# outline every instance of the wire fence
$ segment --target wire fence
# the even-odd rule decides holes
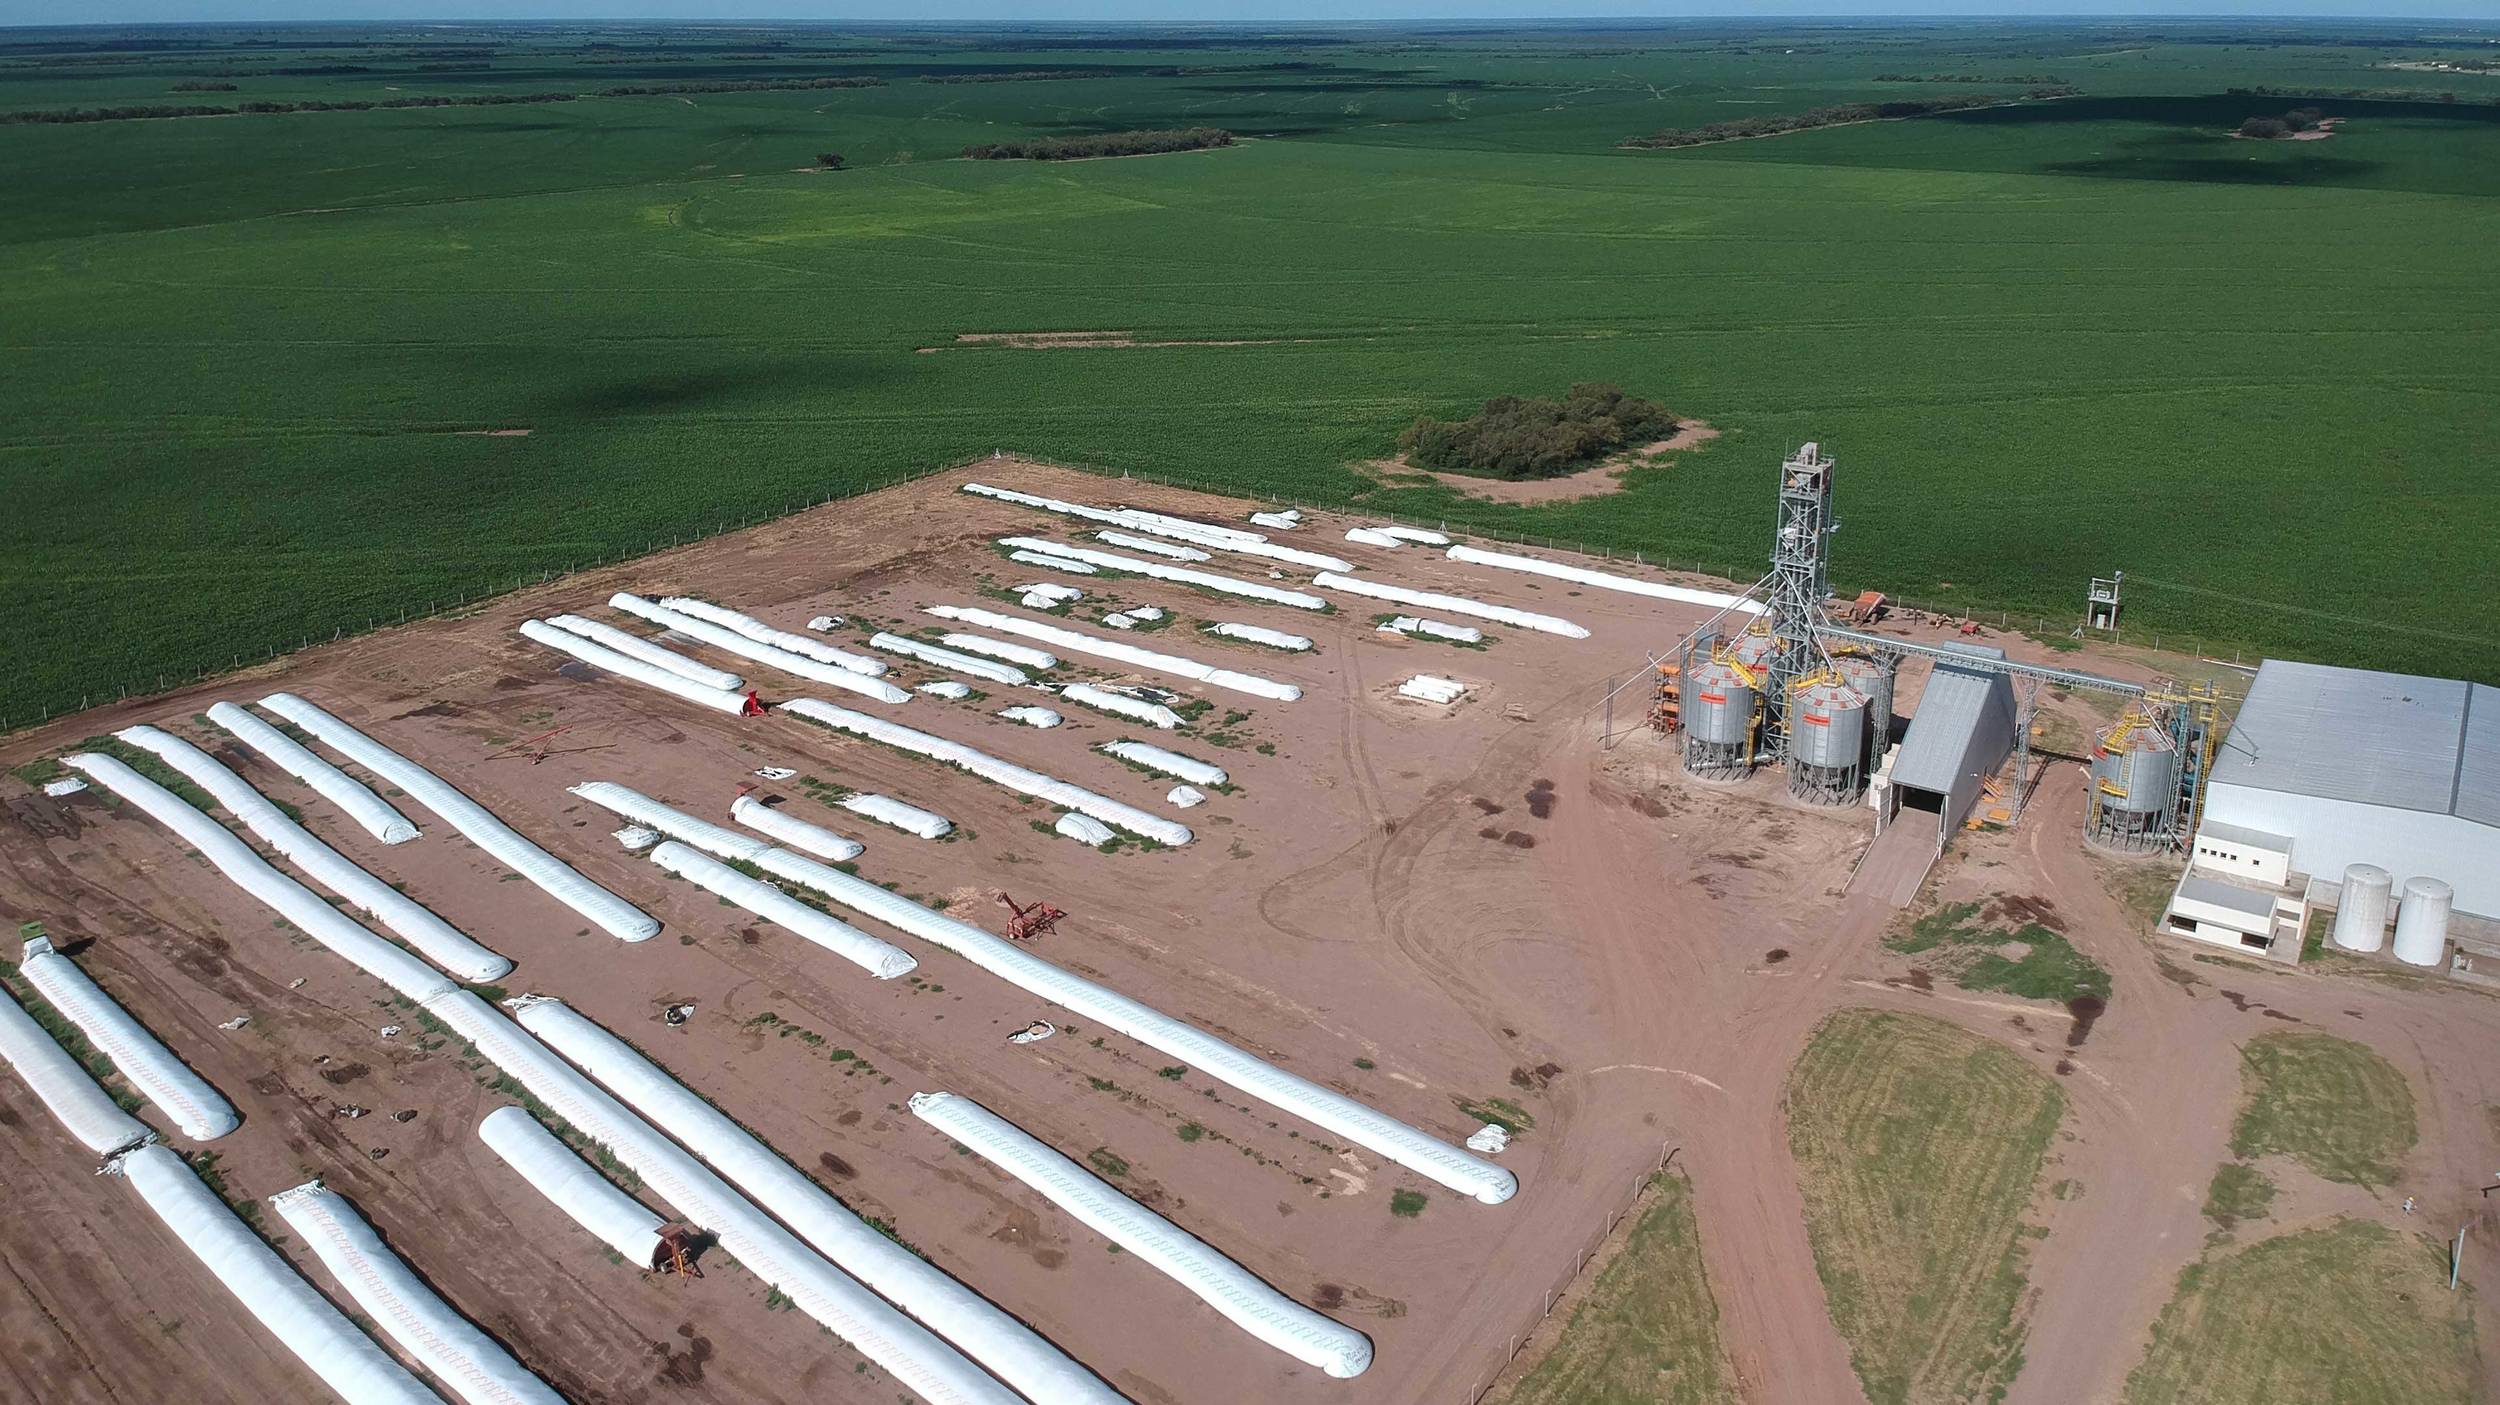
[[[1464,1398],[1464,1405],[1477,1405],[1500,1382],[1523,1350],[1534,1340],[1537,1330],[1552,1317],[1558,1305],[1565,1305],[1568,1292],[1581,1278],[1619,1226],[1631,1218],[1641,1201],[1681,1148],[1664,1142],[1654,1169],[1635,1178],[1620,1206],[1608,1212],[1602,1228],[1575,1252],[1572,1263],[1544,1290],[1536,1319],[1506,1338],[1501,1359],[1471,1384]]]
[[[1662,571],[1704,577],[1713,585],[1742,587],[1760,579],[1761,570],[1707,559],[1633,550],[1619,554],[1604,542],[1592,546],[1586,539],[1513,533],[1467,521],[1409,517],[1345,498],[1287,496],[1165,472],[1140,475],[1127,470],[1077,463],[1061,465],[1102,476],[1164,484],[1238,499],[1268,502],[1276,506],[1359,515],[1404,526],[1423,527],[1517,547],[1570,553]],[[2002,632],[2020,632],[2057,648],[2074,642],[2083,613],[2063,617],[2009,610],[1975,610],[1965,605],[1886,594],[1886,609],[1945,623],[1971,621]],[[2159,653],[2167,648],[2209,658],[2247,668],[2248,645],[2195,634],[2116,628],[2083,630],[2083,637],[2096,642],[2146,648]],[[2219,659],[2218,650],[2228,647],[2230,659]]]
[[[790,501],[779,508],[717,521],[713,529],[680,532],[516,576],[511,587],[495,586],[403,608],[394,615],[371,614],[361,626],[342,621],[327,641],[307,632],[293,645],[272,642],[258,656],[237,652],[223,665],[208,663],[191,672],[130,675],[80,695],[74,704],[65,696],[30,715],[0,715],[0,737],[100,705],[172,691],[311,647],[459,612],[568,576],[745,530],[847,498],[857,497],[1004,458],[1004,450],[990,452],[860,481],[842,491]],[[1760,575],[1728,563],[1634,551],[1618,555],[1609,545],[1553,536],[1513,533],[1472,522],[1408,517],[1357,502],[1353,496],[1285,495],[1163,471],[1148,473],[1079,461],[1051,460],[1050,464],[1102,477],[1153,483],[1281,507],[1356,514],[1404,526],[1425,527],[1516,547],[1571,553],[1743,585]],[[1957,606],[1891,596],[1893,607],[1942,620],[1975,619],[2002,631],[2020,631],[2054,644],[2066,640],[2081,616],[2057,620],[2007,611],[1973,613]],[[2163,633],[2091,630],[2093,639],[2163,650]],[[2207,658],[2207,640],[2173,632],[2167,645]],[[2229,663],[2241,665],[2245,648],[2233,643]]]

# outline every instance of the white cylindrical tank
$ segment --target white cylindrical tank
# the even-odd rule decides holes
[[[2375,952],[2383,946],[2392,894],[2393,877],[2386,869],[2367,863],[2354,863],[2346,869],[2332,930],[2332,941],[2338,948],[2358,952]]]
[[[2434,877],[2412,877],[2405,884],[2396,922],[2393,953],[2398,960],[2417,966],[2437,966],[2445,964],[2448,928],[2454,894],[2450,884]]]

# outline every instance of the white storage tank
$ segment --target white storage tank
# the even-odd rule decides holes
[[[2424,967],[2445,965],[2448,927],[2453,901],[2452,885],[2433,877],[2413,877],[2406,882],[2398,912],[2392,952],[2398,960]]]
[[[2354,952],[2374,952],[2383,947],[2392,895],[2393,877],[2386,869],[2367,863],[2354,863],[2346,869],[2332,930],[2332,941],[2337,947]]]

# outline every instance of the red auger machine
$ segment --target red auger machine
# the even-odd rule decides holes
[[[998,901],[1012,912],[1004,933],[1010,940],[1025,941],[1046,935],[1055,935],[1056,923],[1067,915],[1064,911],[1045,902],[1039,902],[1029,905],[1019,905],[1003,891],[997,894]]]
[[[657,1232],[657,1241],[648,1267],[650,1272],[671,1274],[678,1277],[700,1279],[704,1276],[695,1260],[702,1241],[701,1232],[686,1224],[671,1224],[663,1227]]]

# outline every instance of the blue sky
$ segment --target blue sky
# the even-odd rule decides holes
[[[1542,4],[1508,0],[520,0],[520,4],[493,0],[0,0],[0,24],[353,20],[602,19],[964,21],[1366,21],[1607,17],[1676,18],[1743,16],[1761,18],[1940,16],[2031,16],[2242,17],[2500,20],[2500,0],[2195,0],[2166,4],[2159,0],[1738,0],[1565,0]]]

